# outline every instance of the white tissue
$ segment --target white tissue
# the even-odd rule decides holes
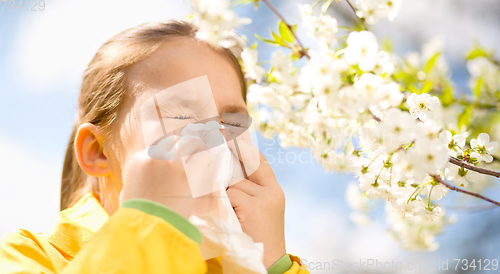
[[[200,247],[204,259],[209,259],[214,257],[221,256],[223,263],[223,273],[267,273],[266,269],[263,264],[263,245],[259,243],[254,243],[250,236],[243,232],[225,190],[232,183],[236,183],[240,180],[232,178],[243,178],[243,174],[239,160],[230,150],[225,142],[220,143],[220,138],[225,138],[220,131],[221,125],[216,122],[212,121],[205,124],[189,124],[181,131],[181,137],[194,136],[203,140],[207,145],[213,161],[210,166],[206,166],[202,171],[199,166],[190,165],[189,161],[184,165],[193,197],[197,197],[195,208],[189,219],[193,224],[199,228],[204,237],[203,242]],[[182,156],[183,163],[188,156]]]

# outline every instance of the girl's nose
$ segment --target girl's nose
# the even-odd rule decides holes
[[[226,132],[226,128],[222,123],[222,121],[220,125],[220,130],[224,137],[227,143]]]

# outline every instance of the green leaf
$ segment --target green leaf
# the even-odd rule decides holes
[[[409,91],[413,93],[420,94],[419,92],[421,92],[414,87],[415,86],[409,85],[408,88]]]
[[[433,83],[430,81],[425,81],[420,91],[420,94],[424,93],[428,93],[432,88],[433,87]]]
[[[480,96],[482,84],[483,83],[483,79],[482,78],[478,78],[474,91],[474,94],[478,97]]]
[[[294,53],[290,54],[290,56],[292,60],[292,61],[296,61],[300,59],[301,57],[301,56],[300,52],[292,52]]]
[[[270,44],[276,46],[281,46],[281,45],[277,43],[273,40],[264,38],[258,35],[259,34],[254,34],[256,38],[257,38],[262,41],[268,44]]]
[[[258,8],[258,4],[259,0],[253,0],[254,4],[254,9],[256,10]]]
[[[270,69],[269,73],[266,73],[266,80],[268,83],[275,82],[276,82],[275,74],[273,73],[272,72],[273,69],[271,67],[271,71]]]
[[[441,53],[438,53],[436,54],[428,60],[428,61],[425,67],[425,72],[426,74],[430,72],[430,71],[434,66],[437,59]]]
[[[467,128],[469,126],[469,122],[471,117],[472,109],[472,107],[471,106],[467,106],[461,114],[459,115],[458,120],[458,126],[459,130],[464,124]]]
[[[279,36],[272,31],[271,32],[271,33],[273,37],[275,42],[280,45],[285,47],[289,47],[286,43],[284,39]]]
[[[321,14],[324,15],[333,1],[334,0],[328,0],[324,2],[321,8]]]
[[[453,101],[453,91],[451,86],[446,86],[445,90],[443,92],[440,97],[440,100],[445,107],[450,105]]]
[[[285,23],[281,20],[280,19],[279,26],[279,33],[283,39],[291,43],[294,43],[295,39],[294,35],[293,34]],[[295,28],[296,30],[296,26],[295,24]],[[293,30],[293,25],[292,28]]]
[[[469,60],[479,57],[488,57],[488,55],[483,48],[477,47],[472,48],[474,49],[469,50],[466,54],[466,59]]]
[[[381,50],[385,51],[386,52],[392,52],[393,50],[393,43],[391,38],[390,37],[386,37],[382,39],[381,46]]]

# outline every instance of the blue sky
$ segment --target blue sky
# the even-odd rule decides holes
[[[135,1],[64,1],[48,0],[44,12],[0,11],[0,125],[0,152],[3,157],[0,163],[0,235],[21,227],[42,232],[58,212],[60,177],[66,145],[74,119],[78,89],[84,69],[99,46],[115,33],[143,22],[161,19],[181,18],[191,11],[185,1],[163,1],[159,0]],[[382,204],[374,214],[379,217],[373,226],[359,229],[347,219],[350,212],[344,197],[346,183],[353,180],[351,176],[326,173],[317,163],[309,160],[307,164],[289,160],[306,150],[293,148],[283,149],[274,142],[259,137],[259,143],[275,161],[271,165],[286,194],[286,232],[288,252],[312,260],[329,260],[336,258],[354,261],[364,259],[411,261],[428,261],[459,258],[476,255],[480,258],[500,258],[497,246],[500,240],[496,233],[500,216],[500,209],[471,214],[449,211],[458,215],[457,224],[445,228],[445,235],[438,237],[442,248],[432,253],[416,254],[402,251],[386,232]],[[467,75],[462,53],[471,45],[471,39],[476,38],[490,48],[500,49],[500,33],[497,29],[499,5],[492,1],[481,1],[482,6],[464,1],[443,0],[438,2],[426,1],[404,1],[402,10],[394,22],[383,21],[372,29],[380,37],[389,36],[394,39],[396,51],[402,54],[419,49],[421,43],[437,35],[442,35],[446,41],[446,57],[450,62],[454,80],[461,85],[466,85]],[[251,6],[237,8],[238,14],[253,18],[253,23],[240,31],[251,38],[253,31],[267,38],[269,28],[277,26],[277,18],[262,5],[256,13]],[[300,22],[295,1],[273,1],[291,23]],[[333,4],[334,12],[340,23],[349,23],[349,10],[342,4]],[[268,60],[274,48],[262,46],[261,59]],[[299,36],[314,49],[314,44],[299,26]],[[464,200],[463,196],[452,194],[449,203]],[[290,158],[282,163],[278,161],[279,155]],[[492,196],[500,197],[497,187]]]

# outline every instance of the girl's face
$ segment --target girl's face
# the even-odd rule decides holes
[[[110,211],[119,207],[118,198],[122,188],[122,174],[123,168],[132,155],[150,145],[145,143],[141,125],[141,107],[146,100],[172,86],[202,76],[207,76],[212,94],[208,97],[205,90],[196,90],[189,93],[168,94],[168,99],[160,111],[171,118],[164,121],[165,127],[176,128],[186,124],[196,122],[200,116],[207,116],[222,115],[222,113],[238,113],[247,114],[247,110],[241,91],[241,84],[235,66],[224,53],[212,49],[207,45],[194,39],[185,37],[172,38],[151,55],[129,68],[127,78],[129,94],[122,103],[110,142],[114,155],[108,155],[112,168],[112,174],[109,181],[101,185],[101,194],[108,203],[105,207]],[[180,103],[186,100],[190,103]],[[210,98],[211,102],[207,102],[207,98]]]

